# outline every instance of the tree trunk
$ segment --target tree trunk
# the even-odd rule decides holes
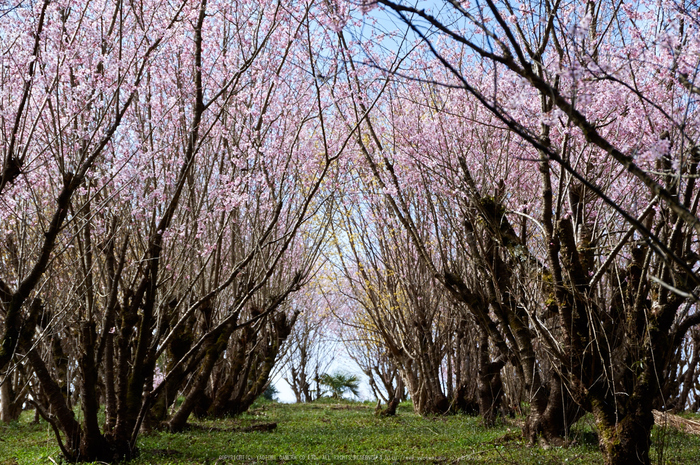
[[[482,330],[479,350],[480,360],[478,388],[479,396],[479,411],[486,427],[493,427],[500,408],[503,395],[503,383],[500,375],[500,371],[506,363],[502,359],[495,362],[490,362],[489,340],[486,332]]]
[[[99,427],[98,420],[99,401],[96,390],[98,374],[94,361],[95,324],[91,322],[84,322],[81,326],[82,349],[79,361],[82,374],[81,385],[81,404],[83,418],[79,457],[82,460],[98,460],[109,461],[114,459],[114,454],[110,452],[110,448]]]
[[[404,375],[410,396],[413,401],[415,412],[421,415],[441,415],[446,413],[450,409],[450,404],[448,400],[439,388],[435,389],[435,383],[431,383],[429,377],[425,375],[421,376],[409,371]],[[408,363],[409,369],[412,364]]]
[[[114,347],[113,334],[107,334],[105,345],[104,370],[105,390],[105,424],[104,428],[107,433],[112,431],[116,422],[116,404],[117,404],[114,386]]]
[[[644,408],[643,402],[636,402],[631,398],[628,406],[634,409],[615,424],[615,417],[608,411],[601,411],[600,404],[594,403],[593,410],[599,432],[599,445],[603,455],[605,465],[650,465],[649,451],[651,444],[651,431],[654,422],[653,415],[650,408]],[[636,405],[632,405],[633,401]]]
[[[54,412],[47,420],[51,423],[54,428],[59,428],[63,433],[65,438],[63,442],[59,444],[65,457],[69,461],[76,461],[79,457],[79,453],[81,430],[80,424],[76,421],[74,412],[67,405],[66,400],[60,387],[53,379],[44,362],[34,348],[28,352],[27,357],[32,366],[39,381],[42,392],[44,396],[48,401],[50,408]]]
[[[193,385],[182,404],[178,410],[168,423],[168,427],[171,432],[178,432],[183,430],[190,415],[203,395],[213,368],[220,356],[227,346],[230,337],[233,331],[235,323],[231,323],[218,331],[210,335],[212,341],[206,344],[204,349],[205,355],[200,369],[195,376],[195,380]]]
[[[234,362],[222,376],[225,383],[214,385],[210,393],[213,402],[206,413],[212,416],[232,416],[245,412],[256,399],[262,395],[269,384],[269,377],[283,343],[290,334],[297,317],[298,312],[289,317],[282,312],[271,315],[262,328],[256,329],[251,326],[244,328],[244,332],[237,342],[238,348]]]
[[[18,399],[12,385],[14,373],[12,373],[5,376],[4,383],[0,387],[0,421],[7,423],[19,419],[22,411],[22,399]],[[0,375],[0,381],[4,375]]]
[[[533,443],[540,439],[548,444],[557,445],[564,445],[570,428],[586,412],[576,404],[568,391],[562,389],[562,382],[557,374],[552,373],[546,385],[542,385],[541,389],[548,389],[545,405],[538,404],[539,408],[533,405],[530,413],[527,418],[523,431],[525,437]]]
[[[18,365],[7,375],[0,374],[0,382],[5,381],[0,387],[0,421],[7,423],[20,419],[24,403],[27,399],[28,387],[28,383],[26,378],[24,365]]]
[[[187,420],[198,402],[203,395],[214,365],[218,359],[219,355],[218,351],[210,350],[205,357],[200,371],[196,374],[194,384],[177,411],[173,416],[168,423],[168,427],[171,432],[179,432],[183,430],[187,424]]]

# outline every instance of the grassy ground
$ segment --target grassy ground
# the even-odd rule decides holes
[[[502,464],[600,464],[602,460],[596,444],[593,422],[586,417],[576,425],[572,433],[572,445],[565,448],[551,448],[531,447],[522,442],[517,420],[510,420],[492,429],[483,429],[478,418],[458,415],[443,417],[422,418],[414,414],[410,404],[402,404],[396,417],[378,418],[373,415],[374,406],[366,403],[334,402],[325,400],[308,405],[265,403],[257,404],[247,413],[236,418],[216,421],[194,422],[192,429],[180,434],[157,432],[141,436],[138,444],[142,455],[131,464],[219,464],[287,463],[292,464],[317,463],[427,463]],[[60,455],[53,436],[46,423],[30,424],[31,412],[27,412],[20,422],[0,427],[0,465],[47,463],[61,463]],[[653,439],[658,446],[651,450],[655,463],[674,464],[700,464],[700,437],[668,431],[654,430]],[[271,422],[278,423],[273,432],[240,432],[240,428]]]

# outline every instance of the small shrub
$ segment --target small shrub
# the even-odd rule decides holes
[[[269,401],[276,401],[277,399],[277,395],[279,392],[275,386],[271,384],[266,388],[266,389],[263,394],[263,398]]]

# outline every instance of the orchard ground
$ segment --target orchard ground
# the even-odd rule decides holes
[[[311,404],[285,404],[273,402],[258,402],[246,413],[237,417],[221,420],[192,421],[189,430],[179,434],[156,432],[142,435],[139,440],[140,456],[131,464],[220,464],[286,463],[293,464],[318,463],[427,463],[524,464],[597,464],[604,462],[598,448],[592,417],[586,416],[573,427],[568,447],[543,448],[529,445],[522,440],[519,418],[501,420],[494,429],[483,428],[479,417],[460,415],[421,417],[415,414],[410,403],[401,403],[396,417],[375,417],[372,402],[333,401],[322,399]],[[33,411],[26,411],[18,422],[0,426],[0,465],[62,463],[52,431],[44,421],[32,425]],[[700,436],[687,435],[670,429],[655,428],[652,434],[653,443],[652,450],[653,463],[674,464],[694,464],[700,456]],[[272,432],[241,432],[248,426],[276,423],[277,427]]]

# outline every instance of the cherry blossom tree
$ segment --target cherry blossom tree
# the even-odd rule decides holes
[[[333,316],[334,308],[339,304],[337,299],[332,297],[323,283],[327,280],[323,275],[324,271],[320,270],[313,282],[301,292],[294,295],[290,300],[289,305],[299,313],[296,323],[286,343],[280,364],[282,368],[282,377],[290,386],[295,396],[297,402],[311,402],[321,397],[320,378],[321,374],[328,372],[336,358],[336,354],[339,347],[336,331],[337,325]]]
[[[449,304],[442,289],[431,285],[432,277],[413,260],[414,254],[400,246],[406,238],[397,238],[388,226],[389,222],[374,218],[365,211],[363,220],[346,214],[343,226],[348,237],[350,253],[343,255],[342,269],[345,279],[343,283],[353,290],[353,298],[363,309],[352,322],[381,340],[404,379],[416,411],[422,414],[444,414],[450,409],[450,403],[440,382],[440,372],[445,354],[447,334],[452,330],[449,313],[444,308]],[[373,228],[372,224],[383,225],[379,229]]]

